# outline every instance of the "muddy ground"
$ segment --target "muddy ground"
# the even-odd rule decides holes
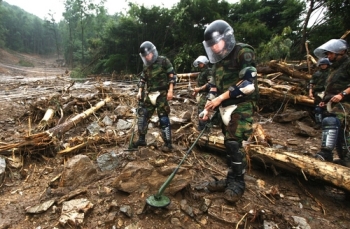
[[[350,216],[349,201],[345,192],[311,177],[306,180],[302,177],[269,165],[253,161],[246,174],[246,190],[244,196],[234,205],[226,203],[221,197],[221,193],[211,193],[205,190],[205,185],[212,177],[223,178],[227,169],[223,153],[209,148],[195,147],[180,167],[189,173],[191,178],[184,189],[172,194],[165,193],[171,200],[170,205],[164,208],[156,208],[146,205],[146,199],[158,190],[128,193],[117,189],[114,181],[130,163],[162,162],[163,168],[175,168],[199,134],[196,130],[196,108],[192,98],[171,100],[172,118],[188,110],[193,124],[177,131],[188,123],[177,123],[172,126],[175,151],[165,154],[157,149],[161,143],[157,137],[150,147],[143,147],[136,151],[127,151],[132,129],[119,130],[113,129],[112,138],[106,128],[101,129],[98,135],[101,139],[78,150],[58,155],[66,142],[79,144],[79,138],[86,138],[90,133],[87,128],[94,122],[100,122],[106,115],[112,120],[114,128],[119,119],[133,122],[133,112],[136,105],[135,98],[135,83],[127,81],[119,81],[103,76],[88,77],[83,81],[72,79],[65,73],[65,68],[55,67],[55,58],[33,56],[7,52],[1,49],[0,64],[0,146],[23,142],[24,137],[40,133],[63,122],[59,110],[55,113],[54,121],[41,128],[38,128],[47,108],[56,104],[52,101],[68,102],[74,99],[78,101],[65,115],[72,117],[88,109],[109,95],[112,99],[108,104],[67,131],[58,138],[61,143],[50,143],[44,146],[38,143],[0,152],[0,156],[6,159],[5,173],[0,183],[0,228],[160,228],[315,228],[326,229],[350,228]],[[263,97],[259,105],[261,109],[255,116],[255,121],[260,123],[275,146],[280,146],[295,153],[314,154],[319,150],[321,132],[314,137],[307,137],[294,134],[294,123],[279,123],[272,121],[274,116],[289,108],[310,111],[310,107],[297,107],[281,102],[272,102]],[[76,186],[66,186],[52,181],[61,175],[70,159],[78,155],[86,155],[95,166],[100,156],[112,152],[121,156],[119,165],[110,170],[103,170],[99,167],[88,184]],[[59,222],[63,208],[62,198],[68,200],[85,198],[94,206],[84,212],[82,223],[72,222],[64,225]],[[53,199],[53,205],[39,213],[28,213],[28,209]],[[114,109],[119,106],[129,106],[128,115],[121,116]],[[22,59],[32,62],[35,67],[22,67],[17,64]],[[151,124],[149,133],[158,133],[157,119]],[[302,120],[312,126],[313,122],[311,115]],[[212,127],[210,134],[215,134],[221,131]],[[51,100],[55,96],[59,96],[60,100]],[[184,175],[179,172],[175,177]],[[159,179],[161,185],[165,180]]]

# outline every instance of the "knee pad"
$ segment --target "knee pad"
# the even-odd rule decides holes
[[[160,116],[159,119],[160,124],[161,128],[164,128],[170,126],[170,121],[168,117],[169,116]]]
[[[335,147],[337,143],[338,135],[340,127],[340,121],[338,118],[334,117],[330,116],[332,117],[325,117],[322,121],[322,143],[321,147],[332,151]]]

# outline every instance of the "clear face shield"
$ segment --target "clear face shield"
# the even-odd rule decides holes
[[[337,54],[338,54],[342,51],[347,49],[348,47],[348,45],[346,41],[342,39],[332,39],[320,46],[314,50],[314,54],[319,58],[327,58],[327,52],[331,52]]]
[[[144,64],[144,65],[149,66],[155,62],[157,60],[158,56],[158,52],[155,48],[153,49],[149,52],[145,53],[144,55],[141,53],[139,53],[140,56]]]
[[[199,64],[202,63],[206,65],[210,62],[209,61],[206,56],[200,56],[193,62],[193,66],[196,67],[198,67]]]
[[[211,63],[216,63],[220,61],[226,57],[233,49],[236,43],[233,33],[233,29],[229,29],[223,34],[219,34],[218,32],[214,32],[213,37],[212,39],[205,41],[203,41],[203,45],[207,54],[208,57]]]

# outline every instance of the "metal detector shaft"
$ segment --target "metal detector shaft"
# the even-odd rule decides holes
[[[185,155],[182,159],[181,161],[168,178],[163,184],[160,188],[158,192],[154,197],[156,199],[161,197],[163,193],[166,188],[170,183],[179,169],[182,164],[192,150],[194,146],[195,146],[199,139],[203,134],[206,130],[208,126],[207,127],[208,123],[198,136],[194,143],[191,146],[188,150]],[[215,113],[214,113],[212,117],[214,117]]]

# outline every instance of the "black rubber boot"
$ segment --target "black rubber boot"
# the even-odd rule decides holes
[[[324,161],[333,162],[333,155],[332,151],[331,151],[327,149],[321,149],[321,151],[317,153],[316,153],[314,157],[317,159]]]
[[[173,148],[171,143],[166,143],[162,146],[161,150],[164,152],[170,152]]]
[[[145,140],[145,135],[139,135],[139,137],[138,141],[137,141],[132,144],[133,148],[138,148],[140,146],[146,146],[147,144]]]
[[[230,170],[227,179],[227,186],[225,190],[224,197],[225,200],[231,203],[234,203],[238,201],[243,195],[245,190],[245,187],[244,174],[240,175],[236,175],[231,171]]]
[[[213,176],[214,180],[214,181],[209,182],[207,188],[209,191],[214,192],[221,192],[225,191],[225,190],[227,186],[227,179],[220,179],[220,180],[214,177]]]
[[[244,176],[246,164],[245,160],[245,156],[242,151],[239,150],[239,143],[235,141],[225,141],[225,146],[229,156],[231,157],[231,164],[228,172],[226,181],[227,185],[225,189],[224,198],[227,202],[233,203],[237,202],[243,195],[245,190],[245,185]]]

